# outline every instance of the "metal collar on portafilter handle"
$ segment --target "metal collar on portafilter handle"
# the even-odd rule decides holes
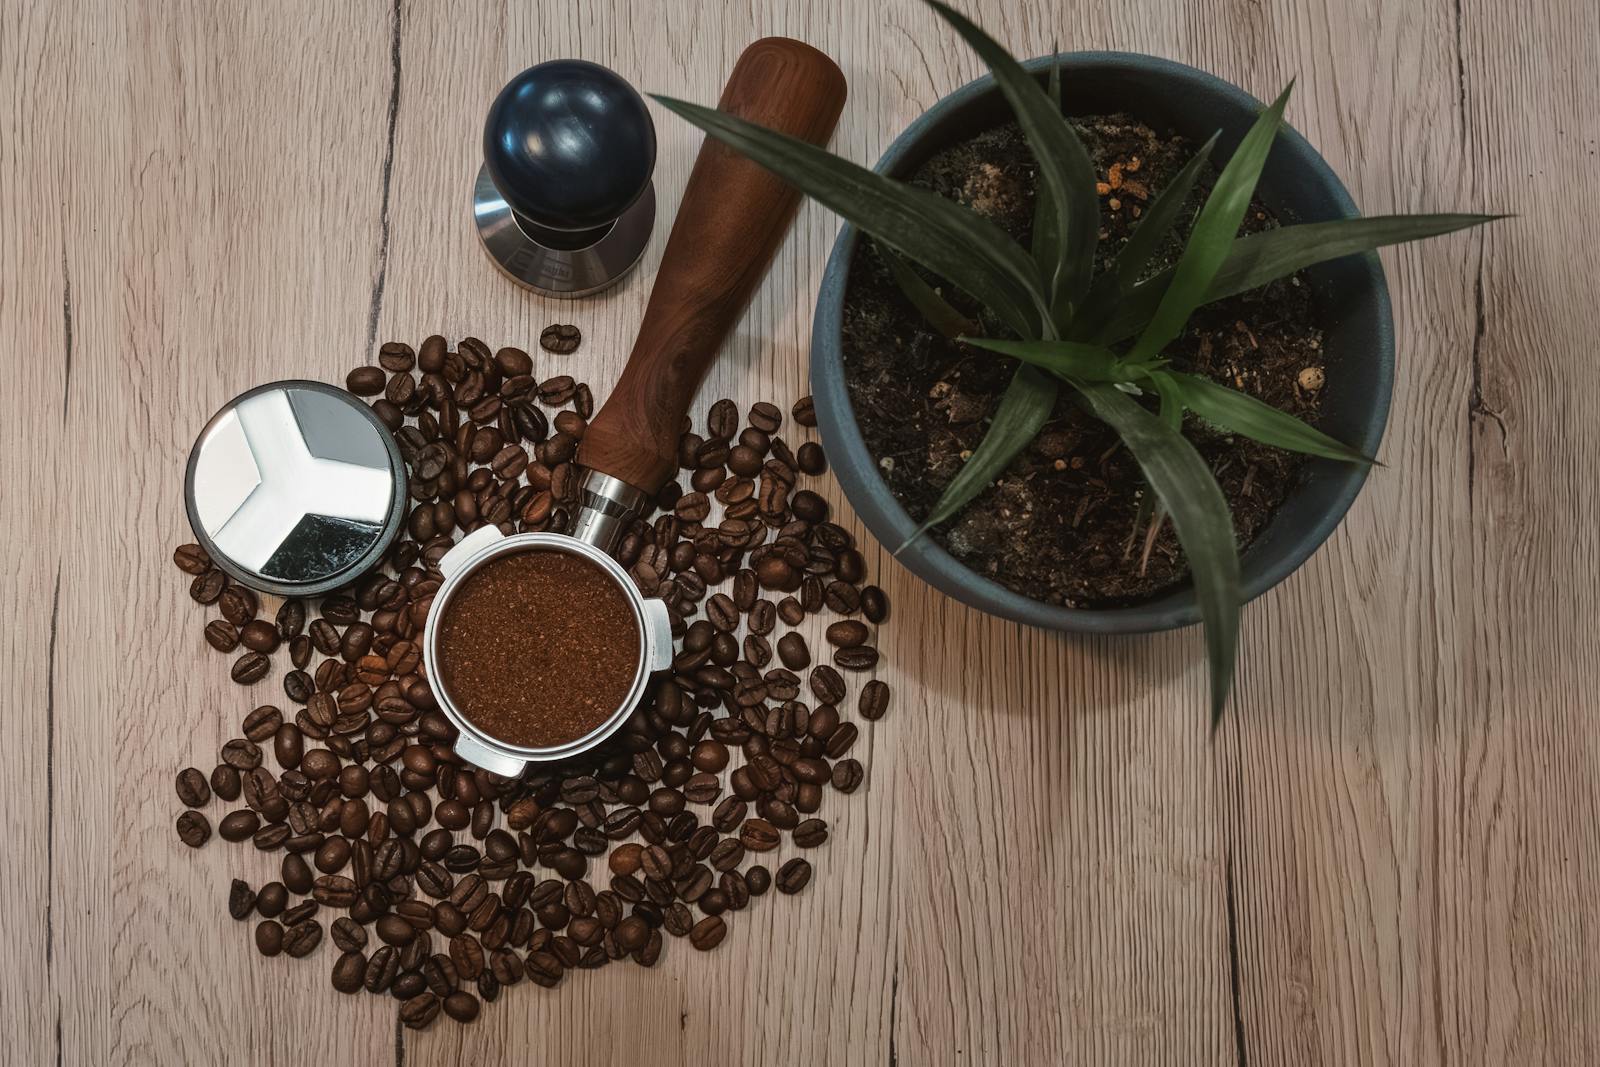
[[[635,345],[614,391],[587,427],[577,458],[586,471],[573,535],[610,552],[631,518],[641,513],[677,470],[677,445],[683,419],[703,378],[763,276],[798,207],[799,192],[763,168],[709,138],[701,147],[661,261]],[[773,37],[754,42],[741,54],[718,103],[722,111],[819,145],[828,140],[846,101],[846,81],[836,65],[820,51],[795,40]]]

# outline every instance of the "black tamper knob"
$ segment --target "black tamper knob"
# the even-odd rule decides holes
[[[642,254],[654,221],[654,198],[651,180],[656,148],[654,125],[642,97],[622,78],[603,66],[579,60],[555,60],[529,68],[511,80],[491,104],[483,131],[484,162],[474,192],[474,213],[478,231],[491,258],[512,280],[550,296],[580,296],[608,287],[629,270]]]

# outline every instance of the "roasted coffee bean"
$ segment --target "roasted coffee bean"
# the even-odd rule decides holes
[[[275,918],[283,913],[287,906],[288,896],[287,888],[282,882],[274,881],[264,884],[255,896],[255,910],[264,918]]]
[[[799,469],[804,473],[811,476],[817,476],[822,474],[826,471],[827,465],[825,454],[821,446],[815,442],[804,442],[796,452],[796,459]]]
[[[242,920],[249,916],[255,909],[257,895],[245,881],[235,878],[231,882],[228,900],[228,910],[231,917],[236,920]]]
[[[880,657],[877,649],[869,646],[841,647],[834,652],[833,661],[838,667],[852,671],[865,671],[873,669],[879,662]]]
[[[800,822],[794,829],[792,836],[795,844],[804,848],[816,847],[826,841],[828,834],[826,824],[823,820],[812,818]]]
[[[244,586],[230,585],[224,589],[217,602],[219,610],[225,619],[237,627],[243,627],[255,618],[259,607],[258,601],[254,593]]]
[[[307,919],[286,927],[284,931],[282,948],[285,953],[294,958],[301,958],[310,954],[320,944],[323,934],[323,929],[320,923],[313,919]]]
[[[220,763],[212,771],[210,777],[210,787],[219,799],[230,802],[238,799],[242,791],[241,778],[238,769]]]
[[[216,603],[223,593],[227,585],[226,576],[219,570],[211,569],[196,576],[190,587],[190,597],[199,603],[207,605]]]
[[[282,711],[274,705],[262,705],[249,712],[241,723],[241,729],[247,741],[259,743],[271,738],[283,723]]]
[[[252,651],[245,654],[236,660],[231,670],[232,680],[241,685],[250,685],[264,678],[270,668],[270,660],[264,653]]]
[[[181,803],[188,807],[195,808],[203,806],[209,802],[212,790],[204,774],[196,768],[190,767],[180,771],[176,778],[176,792]]]
[[[853,759],[844,759],[834,765],[831,780],[833,787],[840,792],[847,794],[854,792],[862,782],[864,774],[861,764]]]
[[[349,994],[356,993],[362,988],[368,962],[365,956],[358,950],[345,950],[336,961],[331,972],[331,984],[339,992]]]
[[[363,926],[346,916],[335,919],[330,928],[331,941],[343,952],[358,952],[364,950],[368,942],[367,932]],[[363,961],[363,972],[365,969],[365,961]]]
[[[863,645],[870,636],[870,631],[866,624],[857,620],[849,619],[832,623],[826,628],[825,637],[828,642],[838,648],[851,648]]]
[[[569,354],[576,351],[581,343],[581,333],[576,326],[569,324],[557,324],[546,327],[540,334],[540,345],[544,350],[557,354]]]
[[[777,829],[767,820],[758,818],[746,819],[740,829],[739,841],[748,851],[759,852],[769,851],[778,847],[781,837]]]
[[[191,848],[199,848],[211,839],[211,822],[197,811],[185,811],[178,818],[178,840]]]
[[[197,544],[182,544],[174,551],[173,560],[180,570],[194,576],[199,576],[208,572],[212,565],[208,554]]]
[[[350,371],[346,377],[346,389],[357,396],[375,396],[383,391],[388,377],[380,366],[363,366]]]
[[[862,612],[868,621],[875,625],[883,623],[887,618],[889,611],[889,603],[883,591],[878,586],[866,586],[861,591],[860,599]]]
[[[281,868],[282,881],[289,890],[297,894],[305,894],[311,891],[314,879],[309,864],[298,854],[285,855]]]
[[[789,632],[779,639],[776,646],[780,661],[790,670],[800,670],[810,665],[810,654],[804,639],[799,633]]]
[[[260,818],[256,812],[247,808],[231,812],[220,820],[218,827],[219,834],[225,841],[236,842],[246,840],[256,833],[261,825]]]
[[[441,1009],[440,1000],[431,992],[423,991],[404,1000],[399,1011],[400,1022],[407,1028],[420,1030],[430,1025],[437,1017]]]
[[[238,641],[250,650],[263,653],[270,653],[276,650],[281,642],[281,637],[275,624],[256,618],[244,624],[238,631]]]
[[[726,923],[718,916],[707,916],[693,926],[689,934],[690,943],[698,950],[708,951],[720,944],[726,933]]]
[[[812,693],[823,703],[837,705],[847,692],[843,678],[834,668],[824,664],[817,667],[810,673],[809,680]]]
[[[875,721],[882,718],[888,709],[890,694],[890,689],[886,683],[874,678],[865,684],[858,699],[858,711],[862,718],[868,721]]]
[[[796,857],[786,862],[780,867],[776,880],[776,885],[780,893],[791,895],[799,892],[808,884],[812,871],[811,865],[806,859]]]
[[[274,920],[266,919],[257,924],[254,935],[257,948],[261,955],[267,957],[275,957],[282,951],[285,934],[284,929],[281,924]]]
[[[204,637],[208,644],[217,651],[225,653],[233,651],[238,645],[240,640],[239,631],[233,624],[224,619],[216,619],[207,624],[204,631]]]
[[[805,612],[799,601],[792,597],[785,597],[777,606],[776,611],[777,617],[789,626],[798,626],[805,618]]]

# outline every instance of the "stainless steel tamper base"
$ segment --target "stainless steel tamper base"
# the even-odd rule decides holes
[[[478,235],[492,262],[512,281],[548,297],[576,298],[599,292],[618,282],[638,263],[648,243],[655,217],[654,185],[649,183],[636,200],[593,245],[573,250],[546,247],[527,235],[492,181],[486,167],[481,167],[473,191],[473,214]]]

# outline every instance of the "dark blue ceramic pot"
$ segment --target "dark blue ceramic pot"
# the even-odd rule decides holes
[[[1394,343],[1391,309],[1383,271],[1375,254],[1329,261],[1306,272],[1332,373],[1324,390],[1322,429],[1369,455],[1375,454],[1385,426],[1392,391]],[[1138,54],[1106,52],[1063,53],[1063,91],[1074,114],[1129,112],[1157,128],[1170,128],[1199,143],[1221,129],[1215,161],[1225,162],[1264,105],[1243,90],[1187,65]],[[891,494],[865,444],[845,384],[841,338],[843,301],[860,231],[847,225],[838,237],[824,275],[814,321],[810,369],[818,422],[829,459],[850,503],[876,538],[888,547],[902,544],[917,525]],[[1184,586],[1132,607],[1079,611],[1028,599],[970,570],[925,536],[897,557],[914,573],[952,597],[991,614],[1032,625],[1073,632],[1138,633],[1180,627],[1200,621],[1193,590]],[[1301,481],[1241,558],[1245,599],[1257,597],[1299,567],[1333,532],[1360,490],[1367,473],[1363,466],[1312,458]],[[1301,135],[1285,126],[1272,151],[1258,188],[1258,197],[1282,217],[1312,222],[1357,216],[1358,211],[1336,174]],[[936,152],[1013,118],[992,77],[984,77],[942,99],[893,142],[875,169],[898,178],[908,176]],[[1040,57],[1025,65],[1043,78],[1051,57]]]

